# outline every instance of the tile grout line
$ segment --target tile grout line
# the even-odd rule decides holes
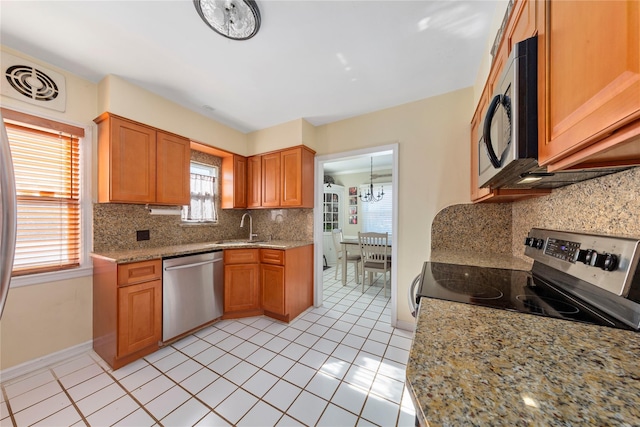
[[[216,380],[198,391],[199,393],[221,378],[225,379],[235,386],[235,392],[241,390],[255,398],[256,402],[241,415],[237,422],[241,421],[261,402],[279,413],[278,423],[286,416],[299,422],[301,421],[287,412],[305,391],[311,396],[322,401],[325,406],[315,422],[319,422],[327,412],[331,405],[362,420],[370,421],[362,416],[368,402],[372,395],[388,402],[398,409],[394,421],[398,423],[402,414],[405,386],[400,393],[399,402],[395,402],[390,395],[380,395],[372,391],[377,376],[397,382],[402,382],[393,376],[382,374],[381,369],[385,360],[406,368],[406,364],[385,357],[391,347],[406,353],[405,347],[391,344],[393,337],[406,338],[400,334],[395,334],[396,328],[391,326],[388,320],[389,300],[387,296],[382,304],[382,288],[373,287],[379,279],[378,277],[362,294],[357,286],[339,286],[339,281],[331,281],[323,289],[324,306],[311,307],[289,324],[275,332],[266,330],[272,325],[280,325],[274,320],[269,325],[252,326],[261,320],[261,316],[251,321],[232,320],[240,322],[231,332],[216,324],[211,325],[211,332],[203,336],[192,334],[193,341],[178,348],[174,342],[170,345],[172,352],[152,362],[144,358],[145,363],[186,393],[190,398],[162,417],[168,417],[193,398],[209,410],[198,422],[213,413],[228,422],[229,420],[182,385],[183,382],[192,377],[205,368],[217,376]],[[275,376],[276,380],[261,396],[266,396],[281,380],[300,391],[284,411],[243,387],[247,382],[256,377],[260,371]],[[357,414],[333,402],[338,389],[344,385],[365,392],[365,397]],[[301,361],[307,354],[321,354],[325,363],[331,358],[345,364],[344,374],[331,374],[311,365]],[[113,375],[113,371],[107,369],[90,355],[93,362],[99,365],[102,370],[156,423],[163,425],[120,381],[145,367],[138,369],[119,379]],[[331,379],[337,383],[330,396],[324,397],[306,389],[319,374]],[[353,368],[371,371],[372,380],[368,387],[352,383],[345,379],[346,375]],[[166,373],[188,361],[195,362],[200,368],[178,382]],[[257,370],[252,375],[245,379],[230,380],[224,376],[241,363],[247,363]],[[293,363],[282,374],[276,375],[263,367],[277,356],[284,358]],[[302,382],[284,378],[298,365],[314,371],[310,378],[301,386]],[[226,355],[240,360],[220,375],[208,366]],[[154,364],[175,353],[182,354],[186,359],[164,372]],[[260,350],[269,351],[275,355],[261,367],[246,359]],[[89,423],[56,373],[50,371],[85,424]],[[223,353],[207,365],[194,358],[200,354],[213,348]],[[340,345],[351,349],[356,353],[351,361],[340,358],[335,353]],[[232,352],[245,343],[251,343],[255,348],[252,352],[243,356],[237,355]],[[368,366],[354,363],[359,356],[365,357],[370,356],[376,361],[375,371]],[[287,355],[281,353],[293,344],[303,347],[304,351],[298,358],[295,354]],[[230,336],[242,341],[226,349],[216,346]],[[191,356],[185,352],[186,348],[199,342],[205,344],[205,348]],[[264,346],[276,338],[285,341],[284,347],[276,351]],[[222,331],[226,336],[214,343],[207,341],[206,336]],[[362,340],[362,344],[349,345],[349,340],[344,341],[350,334]],[[260,334],[268,334],[267,340],[259,344],[250,340]],[[3,392],[12,421],[16,425],[6,391],[3,384]],[[294,339],[284,338],[281,334],[290,329],[298,334]],[[295,341],[304,336],[313,337],[313,345]],[[384,346],[382,354],[368,352],[376,349],[377,345]],[[216,408],[228,400],[231,394],[216,404]],[[242,334],[249,326],[256,331],[249,335],[250,330]],[[336,331],[336,335],[327,338],[329,331]],[[376,345],[365,350],[365,346],[368,342]],[[121,421],[137,411],[137,409],[122,417]],[[343,322],[339,329],[334,327],[339,322]],[[137,386],[141,387],[158,377]],[[324,348],[320,343],[328,343]],[[346,283],[354,282],[353,278]],[[151,400],[157,399],[162,393]]]
[[[9,398],[4,386],[3,384],[1,388],[2,390],[3,398],[8,410],[10,419],[11,419],[12,423],[13,426],[17,426],[17,422],[15,421],[15,417],[11,407]]]

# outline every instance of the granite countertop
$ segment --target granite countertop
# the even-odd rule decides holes
[[[410,352],[406,373],[407,383],[421,424],[450,426],[469,425],[640,425],[640,362],[640,334],[636,332],[428,298],[423,298],[420,304],[413,344]],[[467,263],[500,268],[520,265],[516,259],[492,263],[491,256],[468,255]],[[457,263],[463,260],[441,253],[432,255],[431,261]]]
[[[119,264],[142,261],[153,259],[175,256],[229,249],[239,249],[260,248],[279,249],[284,250],[307,245],[313,244],[313,241],[296,241],[276,240],[261,242],[248,242],[245,240],[224,240],[219,241],[176,245],[142,249],[113,251],[107,252],[95,252],[91,254],[92,257],[99,258],[115,262]]]
[[[527,261],[508,255],[496,253],[481,253],[474,251],[459,251],[433,250],[431,254],[430,260],[434,262],[438,262],[454,264],[468,265],[506,269],[521,270],[530,270],[534,260]]]

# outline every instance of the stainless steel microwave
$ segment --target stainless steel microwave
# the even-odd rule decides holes
[[[495,87],[494,93],[483,122],[482,134],[479,140],[479,178],[478,182],[481,187],[499,187],[507,181],[519,176],[538,166],[537,159],[538,155],[537,72],[537,38],[533,37],[515,44]]]
[[[537,39],[534,37],[515,44],[500,76],[484,120],[478,148],[478,184],[482,187],[509,189],[547,188],[548,189],[561,187],[626,169],[630,166],[605,167],[551,172],[538,164],[538,148]]]

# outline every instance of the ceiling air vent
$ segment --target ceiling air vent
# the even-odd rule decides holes
[[[2,52],[2,65],[3,75],[1,87],[1,95],[23,101],[38,106],[64,112],[66,105],[65,77],[59,73],[45,68],[39,65],[16,56]]]

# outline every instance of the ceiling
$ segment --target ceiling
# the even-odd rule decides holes
[[[373,169],[374,173],[380,171],[387,171],[393,169],[393,157],[391,151],[383,151],[370,154],[341,159],[324,163],[323,170],[325,175],[336,176],[345,174],[368,173]]]
[[[232,41],[213,32],[199,17],[191,0],[168,1],[17,1],[1,0],[0,5],[0,40],[2,44],[96,83],[108,74],[113,74],[199,113],[244,132],[255,131],[300,118],[319,125],[448,92],[473,85],[489,38],[489,29],[497,4],[507,0],[373,1],[290,1],[256,0],[262,17],[261,28],[256,36],[246,41]]]

